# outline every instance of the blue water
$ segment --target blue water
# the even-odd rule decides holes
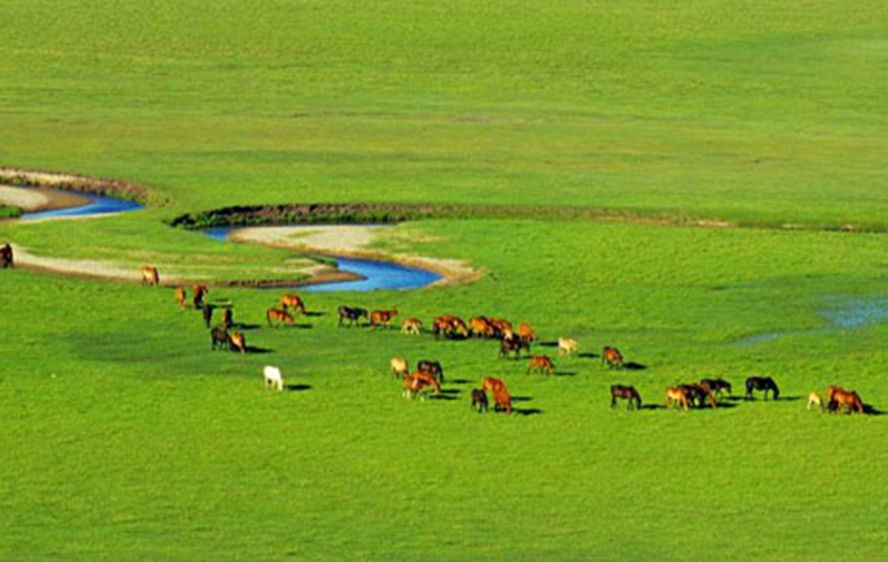
[[[76,194],[89,200],[91,202],[81,206],[61,209],[28,213],[23,214],[19,219],[25,221],[39,219],[94,215],[132,211],[140,209],[144,206],[136,202],[117,198],[81,193]]]
[[[386,262],[370,260],[346,258],[331,256],[336,259],[339,270],[360,275],[363,279],[352,281],[333,282],[304,286],[301,290],[316,292],[348,291],[353,292],[366,292],[376,290],[407,290],[421,288],[439,280],[442,276],[429,271]],[[227,241],[227,236],[233,229],[229,227],[217,227],[205,229],[201,232],[215,240]]]

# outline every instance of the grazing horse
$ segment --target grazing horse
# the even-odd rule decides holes
[[[367,310],[359,307],[339,306],[338,309],[338,315],[339,317],[338,324],[341,328],[344,319],[349,321],[349,327],[359,322],[360,318],[367,318],[368,314]]]
[[[632,386],[628,386],[616,384],[610,387],[611,397],[611,408],[615,407],[618,399],[624,399],[628,401],[627,408],[631,410],[642,407],[642,401],[640,395],[636,389]]]
[[[710,390],[718,396],[720,396],[723,390],[726,390],[729,395],[732,395],[732,387],[730,383],[720,378],[715,379],[702,379],[699,385],[708,386]]]
[[[159,286],[159,275],[158,270],[154,267],[149,266],[145,266],[141,269],[142,279],[142,284],[148,284],[154,286]]]
[[[370,313],[370,325],[373,327],[384,327],[388,328],[391,320],[398,314],[398,309],[394,309],[390,310],[375,310]]]
[[[303,315],[307,314],[304,303],[298,294],[285,294],[280,297],[280,305],[285,310],[289,309],[298,310]]]
[[[187,293],[185,288],[180,286],[175,291],[175,299],[180,308],[180,310],[184,310],[187,300]]]
[[[444,374],[440,362],[428,360],[420,360],[417,364],[417,371],[430,375],[437,380],[442,383],[444,382]]]
[[[418,335],[422,332],[423,325],[421,320],[414,318],[408,318],[404,320],[401,331],[403,334]]]
[[[233,325],[233,313],[231,308],[224,308],[222,315],[222,326],[227,329]]]
[[[278,367],[271,366],[265,366],[263,372],[265,386],[266,388],[271,387],[281,391],[283,390],[284,383],[282,375]]]
[[[203,308],[204,302],[204,297],[210,292],[206,285],[198,284],[193,286],[192,290],[193,292],[193,304],[195,309],[199,309]]]
[[[236,350],[245,355],[246,351],[245,337],[242,332],[232,332],[229,336],[230,345],[230,349],[234,351]]]
[[[468,328],[463,320],[454,316],[445,315],[437,317],[433,320],[432,332],[438,339],[442,334],[451,339],[464,338],[470,337]]]
[[[507,357],[509,352],[514,352],[516,359],[520,357],[521,349],[526,349],[529,354],[530,352],[530,343],[522,339],[513,337],[504,337],[500,342],[500,356],[503,358]]]
[[[220,327],[214,327],[211,332],[211,349],[214,350],[218,347],[225,349],[230,349],[230,342],[229,335],[225,329]]]
[[[206,328],[209,328],[211,326],[213,310],[213,307],[205,303],[202,308],[202,313],[203,319],[205,323]]]
[[[772,392],[772,398],[775,400],[779,399],[779,389],[775,381],[769,377],[760,377],[754,376],[747,379],[745,384],[746,390],[745,400],[754,399],[753,390],[757,390],[764,391],[764,400],[767,400],[767,394],[769,390]]]
[[[409,371],[409,366],[407,360],[403,358],[399,357],[393,357],[390,361],[390,370],[393,376],[393,377],[402,378],[408,375]]]
[[[574,352],[579,349],[579,345],[577,341],[570,338],[566,338],[558,337],[558,344],[559,354],[563,356],[570,356]]]
[[[491,391],[494,397],[495,407],[496,410],[504,410],[507,414],[511,414],[512,410],[511,398],[504,381],[498,378],[484,376],[482,380],[481,391]]]
[[[471,406],[473,409],[477,406],[478,413],[484,412],[488,411],[488,403],[487,396],[485,391],[480,389],[472,389],[472,402]]]
[[[822,396],[816,391],[812,391],[809,395],[808,399],[807,410],[811,410],[813,406],[817,406],[822,412],[825,408],[824,403]]]
[[[294,321],[294,316],[285,310],[285,309],[269,308],[266,313],[267,325],[272,326],[274,321],[278,325],[282,323],[293,325]]]
[[[677,404],[679,405],[687,412],[689,409],[690,400],[685,390],[680,387],[673,387],[665,389],[665,406],[668,408]]]
[[[718,407],[717,401],[710,387],[704,384],[685,384],[678,387],[684,391],[691,405],[695,405],[698,407],[703,407],[707,402],[713,409]]]
[[[469,326],[469,335],[472,337],[480,337],[489,338],[494,337],[495,329],[486,317],[482,316],[477,316],[470,319]]]
[[[411,398],[420,394],[429,387],[434,388],[436,394],[440,394],[441,390],[440,384],[432,377],[424,373],[416,372],[404,378],[404,387],[403,396]]]
[[[550,376],[554,373],[555,366],[549,357],[544,355],[530,355],[530,363],[526,373],[543,371]]]
[[[619,350],[613,347],[605,346],[602,352],[602,365],[607,363],[608,367],[621,369],[623,365],[623,357]]]
[[[12,268],[14,259],[13,256],[13,250],[10,244],[6,243],[0,249],[0,269]]]
[[[520,338],[527,341],[532,343],[536,338],[535,332],[531,326],[525,322],[521,322],[518,326],[518,334]]]
[[[834,412],[846,407],[849,413],[853,413],[856,410],[859,414],[864,414],[864,406],[860,397],[856,391],[851,391],[843,389],[834,385],[829,385],[827,392],[830,412]]]
[[[513,333],[512,325],[509,321],[490,317],[488,321],[494,330],[493,337],[500,338],[506,337]]]

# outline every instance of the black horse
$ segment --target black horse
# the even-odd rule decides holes
[[[764,399],[767,400],[767,393],[770,389],[772,393],[772,398],[775,400],[779,399],[779,389],[775,381],[769,377],[750,377],[745,381],[746,391],[745,399],[748,400],[753,399],[753,390],[757,390],[764,391]]]
[[[440,383],[444,383],[444,373],[439,361],[421,360],[417,364],[417,371],[427,374],[432,377]]]
[[[365,309],[357,307],[341,306],[338,309],[339,320],[337,324],[341,327],[344,319],[349,321],[349,327],[359,322],[360,318],[368,318],[368,311]]]
[[[224,328],[218,327],[214,327],[211,332],[211,350],[216,350],[217,346],[223,349],[230,349],[230,341],[228,333]]]
[[[716,379],[704,379],[700,381],[700,384],[709,387],[711,391],[720,396],[723,390],[726,390],[729,395],[732,395],[732,386],[729,382],[719,378]]]
[[[488,401],[487,396],[484,390],[478,389],[472,389],[472,403],[471,407],[474,409],[477,405],[477,412],[480,413],[483,411],[488,411]]]
[[[642,401],[640,395],[636,389],[632,386],[617,385],[613,385],[610,387],[611,395],[611,408],[615,407],[617,403],[617,399],[624,399],[628,400],[628,409],[640,409],[642,405]]]
[[[11,246],[7,243],[0,247],[0,269],[13,268],[13,251]]]

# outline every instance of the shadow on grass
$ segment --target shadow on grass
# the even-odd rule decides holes
[[[623,369],[629,371],[638,371],[647,369],[647,366],[636,362],[628,362],[623,364]]]
[[[324,316],[328,313],[325,312],[315,311],[307,311],[304,315],[304,316],[309,317],[319,317]]]
[[[231,328],[243,331],[248,331],[255,330],[261,328],[261,324],[252,324],[236,322],[232,322]]]
[[[572,377],[576,375],[576,371],[556,371],[552,374],[557,377]]]
[[[289,384],[284,387],[286,391],[293,392],[300,392],[310,390],[313,386],[306,384]]]
[[[445,393],[447,392],[443,390],[441,394],[432,394],[428,399],[432,400],[453,401],[458,400],[458,396],[456,395]]]
[[[539,415],[543,413],[543,410],[536,408],[513,408],[512,412],[516,415],[522,416],[526,416]]]
[[[594,359],[600,357],[600,354],[599,354],[592,352],[583,352],[577,354],[577,357],[584,358]]]
[[[537,342],[534,344],[540,346],[545,347],[557,347],[558,345],[557,341],[543,341],[539,342]]]
[[[532,397],[522,396],[512,396],[511,398],[512,402],[528,402],[532,400]]]
[[[664,405],[660,404],[643,404],[640,409],[643,410],[663,410],[667,409]]]
[[[274,353],[274,351],[270,349],[254,346],[247,345],[245,349],[247,354],[263,354]],[[237,352],[236,350],[232,349],[233,352]]]
[[[871,405],[864,404],[864,414],[872,416],[881,416],[886,414],[886,412],[878,409]]]
[[[449,383],[459,385],[471,384],[473,382],[467,379],[453,379],[448,381]]]
[[[440,394],[444,395],[455,396],[459,395],[462,392],[458,389],[442,389]]]

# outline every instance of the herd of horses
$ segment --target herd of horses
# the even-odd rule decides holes
[[[531,353],[531,347],[538,339],[535,330],[526,322],[514,323],[497,317],[475,316],[466,321],[454,315],[441,315],[432,319],[430,333],[437,339],[459,340],[476,338],[499,340],[499,357],[519,359],[524,350],[528,360],[527,374],[540,373],[551,376],[555,373],[555,364],[550,356]],[[732,395],[732,384],[718,377],[667,387],[664,392],[664,407],[688,410],[702,408],[717,408],[724,393]],[[424,397],[430,392],[441,394],[445,371],[438,360],[423,359],[417,362],[415,370],[411,372],[407,359],[393,356],[389,364],[390,374],[402,380],[403,396],[407,398]],[[212,320],[214,307],[205,301],[209,290],[206,285],[198,284],[192,287],[191,305],[202,312],[205,325],[210,330],[211,350],[226,349],[246,354],[247,349],[244,332],[228,331],[234,326],[232,308],[228,306],[222,307],[220,323],[213,327]],[[368,310],[360,307],[343,305],[337,308],[339,328],[368,327],[375,329],[389,329],[400,312],[396,309]],[[808,410],[815,406],[830,412],[865,413],[865,405],[857,392],[832,385],[827,388],[826,399],[816,392],[809,394]],[[505,381],[501,378],[483,376],[480,388],[472,389],[472,408],[480,412],[488,411],[488,393],[492,396],[496,412],[513,413],[512,400]],[[266,309],[266,320],[269,326],[294,325],[296,314],[307,315],[305,303],[299,295],[288,293],[280,296],[277,306]],[[751,376],[745,380],[745,400],[754,399],[754,391],[762,392],[765,400],[779,400],[780,389],[772,377]],[[611,408],[623,399],[631,411],[643,408],[641,395],[633,385],[615,384],[610,387]],[[616,347],[606,346],[601,351],[601,366],[622,371],[625,359]],[[419,318],[407,317],[401,324],[400,331],[407,336],[423,334],[424,324]],[[561,337],[556,341],[560,356],[570,356],[579,350],[579,344],[575,339]],[[160,279],[156,268],[147,266],[142,269],[143,282],[158,287]],[[180,286],[173,292],[177,304],[183,311],[189,303],[187,288]],[[266,382],[279,387],[280,371],[270,365],[265,372]],[[4,255],[4,249],[0,247],[0,261]]]

